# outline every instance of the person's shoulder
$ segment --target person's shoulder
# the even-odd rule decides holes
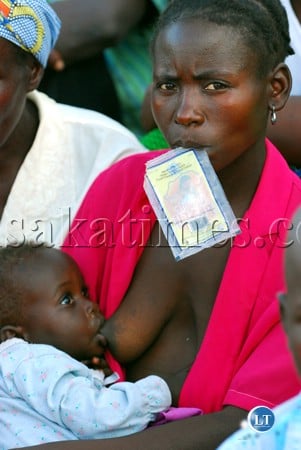
[[[1,342],[0,347],[0,353],[5,353],[5,354],[9,352],[10,353],[16,351],[20,348],[24,349],[28,344],[27,342],[20,338],[11,338]]]
[[[15,357],[18,355],[18,365],[19,367],[22,361],[27,364],[39,364],[38,360],[39,361],[47,361],[51,366],[52,362],[59,361],[60,365],[63,361],[67,362],[70,367],[73,366],[77,368],[85,367],[82,363],[76,360],[71,356],[65,352],[49,344],[38,343],[34,343],[28,342],[22,339],[14,338],[10,339],[11,343],[9,346],[10,352],[14,351]]]
[[[49,346],[42,344],[36,344],[30,343],[21,338],[14,337],[7,340],[1,343],[0,348],[0,352],[4,359],[2,361],[11,366],[17,367],[24,362],[28,363],[31,360],[36,360],[40,355],[45,353],[45,350],[49,355],[50,351]],[[5,355],[9,355],[9,359],[5,358]],[[51,352],[52,354],[52,347]]]
[[[14,337],[6,340],[0,344],[0,351],[5,353],[9,352],[10,355],[15,354],[20,352],[23,358],[34,358],[36,353],[61,353],[61,351],[50,345],[44,344],[31,343],[21,338]]]
[[[64,120],[73,123],[78,123],[87,125],[100,126],[111,130],[115,130],[128,135],[133,135],[125,126],[108,116],[99,112],[88,109],[75,106],[67,105],[68,104],[56,103],[61,112],[64,118]]]
[[[63,127],[71,127],[75,129],[82,127],[86,129],[91,129],[95,133],[105,133],[110,136],[117,135],[124,138],[130,139],[142,148],[143,148],[134,134],[123,125],[110,117],[99,112],[79,107],[56,102],[56,101],[44,93],[36,90],[28,94],[28,98],[37,105],[38,108],[43,117],[47,116],[52,118],[52,121],[59,121]]]

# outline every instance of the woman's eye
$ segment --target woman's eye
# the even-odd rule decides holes
[[[205,88],[207,90],[219,90],[226,89],[227,87],[224,83],[216,81],[217,82],[212,82],[208,84]]]
[[[164,91],[170,91],[175,89],[175,84],[171,82],[165,82],[163,83],[158,83],[158,85],[156,86],[160,87],[158,88]]]
[[[73,299],[71,295],[65,295],[61,298],[60,303],[60,304],[65,305],[71,304],[73,303]]]

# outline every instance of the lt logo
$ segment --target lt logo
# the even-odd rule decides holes
[[[263,406],[258,406],[254,408],[248,413],[248,415],[247,420],[249,425],[254,431],[261,432],[265,432],[271,429],[274,424],[275,420],[275,417],[273,412],[270,408]]]

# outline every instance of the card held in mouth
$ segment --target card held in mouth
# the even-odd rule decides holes
[[[144,184],[144,188],[175,258],[179,260],[204,249],[212,246],[238,234],[240,230],[235,217],[217,176],[210,162],[206,152],[193,149],[177,148],[147,162]]]

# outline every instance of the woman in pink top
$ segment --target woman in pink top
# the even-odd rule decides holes
[[[200,407],[206,414],[145,431],[130,437],[109,441],[81,442],[81,449],[194,449],[213,450],[245,419],[248,410],[260,404],[272,407],[297,393],[300,387],[280,322],[276,293],[284,289],[283,256],[287,230],[296,207],[301,204],[301,181],[293,174],[276,148],[265,138],[267,123],[277,121],[277,111],[283,108],[289,95],[291,83],[289,70],[283,61],[291,51],[286,14],[278,0],[174,0],[162,15],[152,44],[153,66],[152,108],[158,125],[172,148],[180,146],[207,153],[240,225],[241,233],[233,239],[176,262],[143,189],[145,163],[162,152],[143,154],[127,158],[102,173],[92,186],[78,213],[63,248],[74,257],[83,271],[90,290],[90,295],[100,306],[106,317],[112,316],[103,330],[109,342],[111,353],[125,366],[127,379],[134,380],[149,373],[155,373],[165,378],[172,390],[174,405]],[[71,448],[66,442],[53,447],[60,450]]]

